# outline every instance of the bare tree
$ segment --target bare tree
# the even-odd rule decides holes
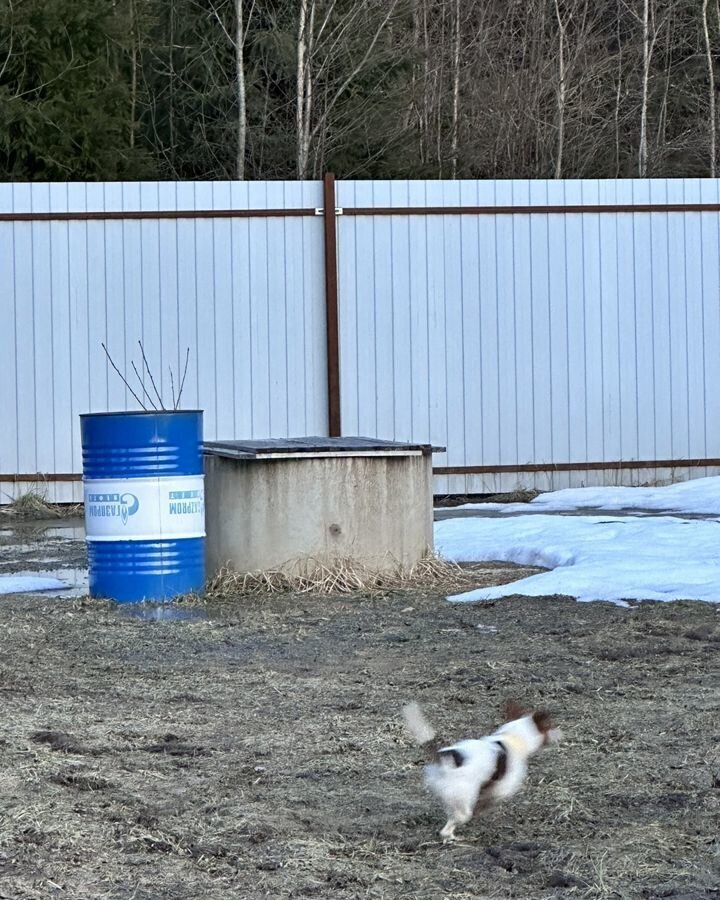
[[[297,178],[305,178],[307,172],[310,141],[310,118],[312,107],[312,81],[310,67],[312,52],[312,43],[314,34],[315,0],[310,0],[310,7],[307,0],[300,0],[298,20],[297,55],[297,104],[296,108],[297,152]]]
[[[234,35],[230,33],[217,7],[211,3],[211,10],[226,38],[234,50],[234,69],[235,93],[237,108],[235,167],[235,179],[240,180],[245,180],[245,168],[247,133],[247,102],[244,53],[247,26],[250,24],[255,4],[253,0],[246,23],[244,17],[243,0],[233,0]]]
[[[713,58],[708,18],[708,0],[703,0],[702,9],[702,25],[705,44],[708,71],[709,113],[709,126],[710,146],[709,150],[710,162],[710,177],[716,178],[716,114],[715,81]]]
[[[461,5],[460,0],[455,0],[454,19],[453,64],[453,102],[451,148],[451,171],[453,180],[457,178],[460,100],[460,59],[461,37],[461,22],[460,15]]]
[[[554,177],[559,180],[562,176],[562,170],[564,143],[566,95],[566,70],[565,66],[566,50],[566,27],[561,15],[559,0],[555,0],[555,11],[558,24],[558,38],[559,42],[558,55],[558,88],[557,92],[558,124],[557,150]]]
[[[336,0],[327,0],[324,9],[320,7],[321,0],[300,0],[298,13],[296,94],[297,160],[297,176],[302,179],[307,178],[310,170],[310,153],[315,141],[323,137],[334,109],[366,67],[387,27],[397,10],[399,0],[386,0],[351,4],[348,13],[338,14]],[[361,29],[364,40],[364,48],[354,60],[347,51],[352,39]],[[322,103],[315,103],[316,87],[322,83]],[[348,66],[342,75],[334,74],[341,61]]]
[[[236,180],[244,180],[245,174],[245,154],[247,131],[247,109],[244,60],[244,43],[245,39],[244,26],[243,0],[235,0],[235,70],[238,110],[237,139],[236,168]]]
[[[643,13],[642,17],[643,43],[642,90],[640,122],[640,132],[638,158],[638,173],[641,178],[645,177],[647,172],[647,157],[648,153],[647,140],[647,126],[648,92],[652,46],[650,41],[649,32],[650,21],[649,0],[643,0]]]

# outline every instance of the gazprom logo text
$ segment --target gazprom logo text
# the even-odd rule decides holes
[[[204,513],[204,492],[201,488],[200,490],[175,490],[169,492],[169,511],[170,515],[184,515]]]
[[[137,513],[140,505],[138,498],[132,493],[107,493],[103,494],[88,494],[88,516],[96,518],[120,518],[123,524],[127,524],[127,519]]]

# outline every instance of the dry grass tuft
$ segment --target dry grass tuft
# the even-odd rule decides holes
[[[478,577],[473,568],[463,567],[435,556],[427,556],[410,569],[397,566],[394,570],[380,572],[357,560],[347,559],[339,560],[336,565],[329,567],[311,558],[279,569],[239,573],[227,568],[221,570],[207,585],[207,594],[213,598],[235,597],[240,594],[252,595],[297,593],[330,595],[360,593],[367,596],[387,593],[391,591],[432,587],[442,591],[466,588],[478,584]]]
[[[489,495],[481,502],[504,503],[529,503],[539,496],[541,492],[533,489],[519,489],[515,491]]]
[[[82,515],[83,509],[83,504],[48,504],[42,494],[31,491],[6,504],[0,505],[0,516],[5,516],[26,519],[45,519],[74,517]]]
[[[434,506],[440,508],[451,508],[461,506],[470,503],[530,503],[543,492],[533,489],[519,488],[513,491],[491,494],[469,494],[435,495],[434,500]]]

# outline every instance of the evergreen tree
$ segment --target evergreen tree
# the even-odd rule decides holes
[[[0,4],[0,177],[10,180],[83,180],[133,178],[151,172],[150,160],[130,148],[131,119],[127,59],[127,22],[111,0],[17,0],[12,5]]]
[[[720,50],[720,0],[221,0],[6,0],[0,6],[0,177],[10,180],[177,179],[285,179],[317,177],[330,168],[341,178],[546,178],[710,175],[717,172],[717,63]]]

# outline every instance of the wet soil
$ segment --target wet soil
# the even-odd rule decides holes
[[[421,900],[588,898],[707,900],[720,897],[720,611],[707,603],[640,604],[629,609],[557,598],[512,598],[483,605],[451,605],[439,591],[408,591],[383,597],[244,597],[202,608],[185,607],[189,617],[170,620],[132,616],[104,603],[25,596],[0,597],[0,898],[27,900],[51,897],[105,900],[224,900],[228,898],[417,898]],[[416,698],[447,738],[482,734],[497,723],[500,704],[507,697],[552,709],[565,734],[564,742],[534,758],[527,788],[516,800],[467,825],[454,847],[439,843],[442,813],[422,787],[422,754],[406,740],[399,717],[402,704]],[[501,582],[526,575],[528,570],[486,566],[485,577]]]
[[[33,519],[28,517],[20,518],[3,513],[0,506],[0,575],[22,575],[45,576],[58,579],[67,585],[68,589],[61,592],[64,597],[87,595],[87,557],[83,519],[76,518]]]

